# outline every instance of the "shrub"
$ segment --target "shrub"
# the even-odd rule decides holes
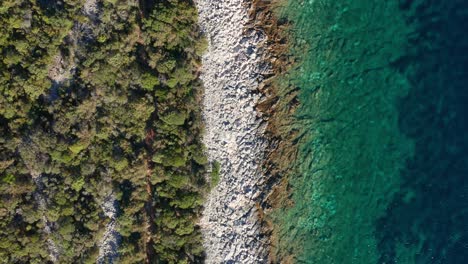
[[[187,113],[178,111],[172,111],[161,117],[161,120],[165,122],[165,123],[169,125],[173,125],[180,126],[184,124],[188,116]]]
[[[211,180],[211,185],[212,187],[216,186],[219,182],[220,180],[220,176],[221,166],[219,162],[215,160],[215,161],[212,162],[211,167],[211,174],[210,172]]]
[[[155,88],[154,87],[158,86],[160,83],[159,79],[155,76],[149,73],[146,73],[142,75],[141,80],[141,84],[142,88],[146,90],[151,91]]]

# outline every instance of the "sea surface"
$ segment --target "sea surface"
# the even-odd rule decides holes
[[[278,85],[287,89],[299,89],[299,103],[291,129],[299,129],[297,140],[299,153],[289,177],[291,206],[278,209],[273,214],[274,222],[280,228],[276,253],[280,259],[301,263],[337,264],[356,263],[468,263],[468,1],[458,0],[339,0],[289,0],[279,11],[281,18],[290,23],[291,54],[300,60],[288,73],[278,79]]]

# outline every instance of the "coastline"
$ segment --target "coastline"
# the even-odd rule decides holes
[[[461,0],[443,2],[346,0],[342,1],[238,0],[102,1],[98,0],[28,1],[5,0],[0,10],[2,26],[0,74],[0,132],[0,257],[6,263],[262,263],[365,264],[388,263],[464,263],[468,257],[468,135],[468,54],[468,39],[464,25],[468,23],[468,3]]]
[[[204,237],[204,243],[208,263],[218,263],[222,262],[263,263],[267,262],[268,249],[262,235],[262,226],[258,216],[258,209],[256,205],[263,192],[265,178],[260,169],[267,142],[263,135],[266,124],[263,117],[255,108],[262,96],[258,90],[263,78],[263,73],[269,69],[262,67],[261,60],[266,37],[258,31],[249,27],[249,1],[239,0],[214,3],[208,1],[200,0],[195,2],[198,8],[200,24],[209,42],[208,50],[203,57],[201,79],[204,83],[205,89],[203,117],[205,121],[205,132],[204,141],[210,163],[219,162],[221,169],[219,182],[208,196],[200,223]]]
[[[259,207],[261,212],[259,216],[262,222],[263,234],[269,237],[269,254],[268,258],[270,263],[293,263],[295,258],[294,253],[284,257],[278,257],[279,246],[279,228],[270,215],[277,209],[294,206],[289,197],[292,191],[289,187],[288,179],[297,170],[294,164],[298,154],[298,146],[296,140],[299,133],[298,129],[291,129],[294,123],[294,114],[299,104],[297,99],[299,90],[296,86],[290,83],[281,83],[277,80],[283,77],[298,64],[299,59],[293,56],[290,49],[291,37],[290,32],[292,24],[286,19],[280,19],[280,12],[288,2],[284,0],[276,0],[267,2],[259,0],[253,0],[253,11],[250,15],[252,23],[251,27],[259,28],[266,35],[268,40],[265,44],[266,51],[263,55],[262,62],[270,67],[270,71],[264,75],[264,80],[260,86],[260,90],[265,99],[258,103],[257,109],[264,114],[267,120],[267,126],[264,133],[268,141],[268,148],[262,166],[262,170],[266,176],[267,180]]]

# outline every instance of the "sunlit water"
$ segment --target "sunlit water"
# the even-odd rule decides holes
[[[291,1],[282,11],[282,16],[291,21],[291,52],[302,61],[278,82],[283,87],[298,87],[300,105],[296,112],[296,121],[290,126],[301,129],[298,145],[300,156],[295,162],[297,170],[290,178],[294,206],[276,211],[273,216],[280,229],[277,253],[282,257],[292,256],[297,263],[464,263],[468,260],[468,135],[468,40],[465,27],[468,23],[468,3],[464,1],[379,1],[375,0],[321,1]]]

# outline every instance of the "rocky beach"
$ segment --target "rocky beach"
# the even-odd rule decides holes
[[[264,186],[265,178],[260,170],[266,145],[266,140],[263,135],[266,125],[260,113],[255,109],[262,96],[257,89],[262,81],[262,45],[266,40],[266,36],[259,31],[246,28],[249,23],[249,10],[252,2],[243,0],[221,1],[198,0],[196,3],[198,8],[201,27],[209,43],[208,48],[202,60],[203,65],[201,77],[206,91],[203,102],[203,114],[206,129],[204,139],[210,162],[219,162],[221,168],[219,184],[209,193],[201,221],[207,258],[207,263],[267,263],[268,241],[261,236],[261,225],[256,204]]]

